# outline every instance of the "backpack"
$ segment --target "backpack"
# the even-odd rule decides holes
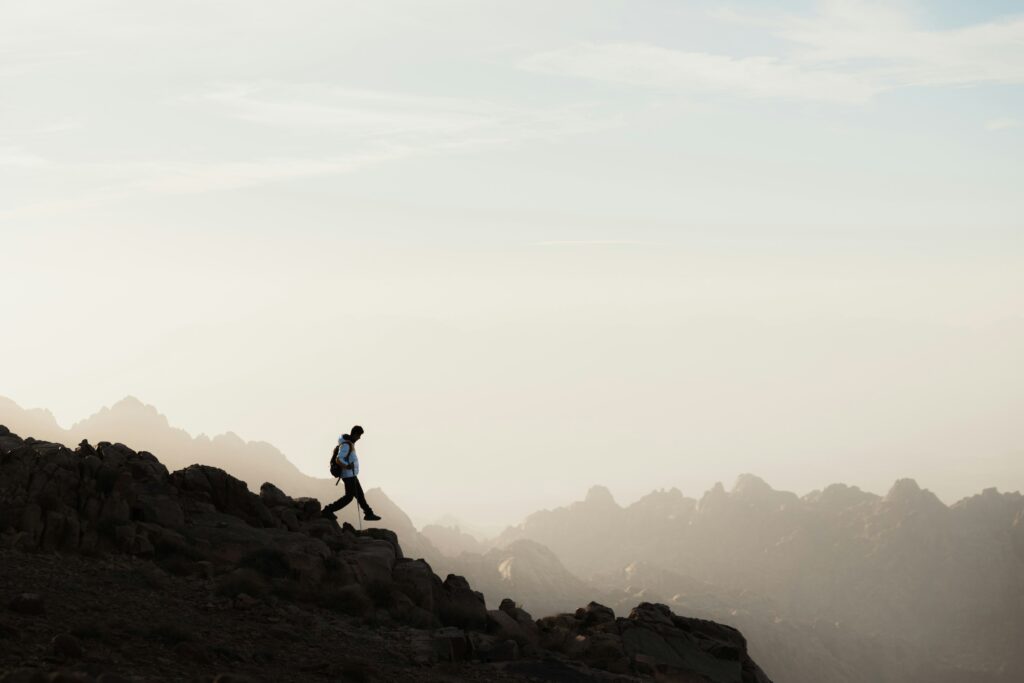
[[[341,464],[337,461],[337,457],[341,444],[336,444],[333,450],[330,462],[330,472],[333,477],[338,478],[342,477],[343,468]]]

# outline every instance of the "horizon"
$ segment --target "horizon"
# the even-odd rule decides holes
[[[719,479],[703,490],[687,490],[675,485],[655,487],[632,498],[617,496],[614,487],[604,482],[596,481],[583,487],[579,492],[549,506],[528,511],[516,519],[487,523],[467,518],[456,509],[438,511],[429,518],[421,518],[408,510],[401,499],[391,496],[385,486],[376,486],[410,517],[417,530],[429,525],[456,527],[480,541],[491,541],[507,529],[521,526],[531,514],[564,508],[587,499],[593,489],[602,489],[608,491],[615,505],[624,509],[655,493],[676,490],[684,497],[698,501],[715,487],[721,486],[728,492],[733,492],[744,477],[752,477],[766,484],[774,491],[795,493],[800,499],[834,485],[850,486],[883,499],[901,481],[910,480],[916,483],[922,491],[930,492],[947,507],[992,489],[1002,493],[1020,493],[1022,489],[992,484],[952,499],[944,498],[916,476],[897,477],[886,487],[876,490],[868,489],[844,481],[832,481],[808,490],[791,490],[777,487],[768,479],[755,472],[739,472],[731,480]],[[135,404],[154,411],[157,415],[167,420],[169,429],[181,429],[192,439],[206,438],[210,440],[226,436],[234,437],[248,444],[266,444],[278,450],[286,460],[307,476],[324,479],[322,471],[305,472],[282,450],[273,443],[250,439],[232,430],[211,434],[203,432],[194,433],[185,425],[180,424],[162,412],[158,407],[132,395],[128,395],[108,406],[102,406],[90,414],[71,422],[63,422],[46,407],[25,407],[10,397],[0,395],[0,399],[7,399],[25,411],[42,411],[49,414],[61,430],[69,431],[105,410],[114,411],[120,404]],[[35,435],[19,434],[23,438]],[[161,453],[153,453],[160,460]],[[4,421],[0,415],[0,425]]]

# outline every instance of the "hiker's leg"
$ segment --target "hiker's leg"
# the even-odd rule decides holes
[[[342,480],[345,488],[345,494],[335,502],[325,507],[324,510],[330,512],[334,512],[343,508],[355,498],[355,492],[351,483],[351,482],[355,481],[358,486],[358,482],[354,478],[346,478]],[[359,489],[359,495],[362,495],[361,486]]]
[[[350,480],[354,482],[353,489],[353,493],[358,503],[366,514],[373,514],[373,511],[370,507],[365,498],[365,494],[357,477],[354,477]]]

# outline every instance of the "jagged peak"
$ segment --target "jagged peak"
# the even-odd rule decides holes
[[[59,428],[55,417],[49,409],[43,408],[24,408],[14,400],[0,395],[0,405],[9,408],[12,412],[25,414],[35,419],[44,421],[49,426]]]
[[[152,412],[157,412],[155,407],[145,403],[133,395],[126,395],[125,397],[116,402],[111,406],[111,410],[122,409],[147,409]]]
[[[821,490],[812,491],[801,498],[808,503],[822,505],[836,509],[850,507],[862,503],[880,500],[880,496],[863,491],[859,487],[840,483],[833,483]]]
[[[607,487],[600,485],[594,485],[588,491],[584,500],[585,503],[593,505],[618,506],[611,492]]]
[[[896,481],[883,500],[891,505],[904,506],[917,506],[947,509],[946,505],[933,493],[927,489],[922,489],[913,478],[904,478]]]
[[[640,500],[644,500],[650,498],[658,498],[675,500],[679,500],[684,498],[681,490],[676,487],[673,487],[668,489],[657,489],[652,491],[641,498]]]
[[[239,435],[232,431],[228,431],[214,437],[212,440],[215,443],[232,444],[230,445],[241,446],[247,444]]]
[[[748,473],[743,473],[738,476],[732,490],[732,494],[748,495],[753,494],[770,493],[775,492],[773,488],[758,476]]]
[[[719,481],[714,484],[712,488],[705,492],[698,503],[697,508],[701,512],[709,510],[709,506],[716,506],[720,501],[724,501],[729,495],[726,491],[723,484]]]
[[[141,418],[154,422],[161,428],[169,428],[169,423],[167,418],[157,410],[155,406],[143,402],[134,396],[128,395],[108,407],[104,407],[92,415],[74,424],[71,431],[79,429],[97,419],[113,416],[117,418],[129,417],[134,420]]]
[[[916,497],[920,494],[922,490],[916,481],[911,478],[900,478],[894,484],[884,498],[888,501],[894,501]]]

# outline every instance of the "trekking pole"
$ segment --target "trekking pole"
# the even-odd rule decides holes
[[[338,477],[336,480],[335,485],[336,487],[341,480],[341,477]]]

